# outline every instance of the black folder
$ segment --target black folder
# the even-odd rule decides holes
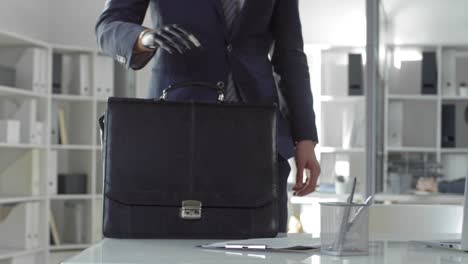
[[[364,94],[363,89],[363,76],[362,55],[360,54],[348,54],[348,77],[349,91],[349,95],[362,95]]]
[[[438,79],[436,53],[434,52],[423,52],[422,65],[422,94],[437,94],[437,81]]]
[[[443,148],[454,148],[455,146],[455,105],[453,104],[445,104],[443,105],[442,106],[442,129],[441,127],[442,136],[441,143]]]

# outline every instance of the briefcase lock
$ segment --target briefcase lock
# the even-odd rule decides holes
[[[199,201],[193,200],[187,200],[182,202],[182,207],[180,210],[180,215],[182,219],[191,220],[201,219],[202,205],[203,204]]]

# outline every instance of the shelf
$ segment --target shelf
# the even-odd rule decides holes
[[[45,47],[49,47],[50,45],[44,42],[32,39],[32,38],[27,37],[18,35],[18,34],[2,30],[2,32],[0,32],[0,40],[1,46],[34,46]]]
[[[108,98],[98,98],[96,99],[98,103],[107,103],[108,102]]]
[[[431,101],[435,101],[439,99],[438,95],[412,95],[390,94],[386,97],[390,100],[412,100]]]
[[[441,151],[441,153],[455,153],[468,154],[468,148],[442,148]]]
[[[50,250],[53,251],[57,251],[74,250],[82,250],[87,248],[93,245],[89,244],[65,244],[63,245],[57,245],[59,246],[52,245],[50,246]]]
[[[343,194],[323,193],[315,192],[305,196],[300,197],[298,196],[292,196],[290,199],[291,204],[308,204],[317,203],[317,200],[320,200],[320,202],[324,202],[324,200],[344,201],[348,198],[349,194]],[[363,196],[359,193],[355,193],[355,200],[353,201],[361,201],[363,200]]]
[[[91,96],[76,95],[64,94],[54,94],[53,93],[52,98],[56,100],[71,101],[90,101],[90,102],[94,100],[95,99]]]
[[[426,152],[430,153],[431,152],[437,152],[438,149],[434,147],[435,148],[425,147],[388,147],[387,150],[387,152]]]
[[[94,195],[92,194],[60,194],[56,195],[51,195],[50,198],[52,200],[90,200],[94,198]]]
[[[39,248],[35,249],[27,250],[15,249],[0,249],[0,260],[3,259],[7,259],[21,256],[26,255],[34,254],[40,252],[45,251],[45,249]]]
[[[464,200],[464,195],[436,194],[392,194],[380,193],[375,195],[374,201],[377,202],[386,203],[390,202],[391,203],[414,204],[449,204],[462,205]]]
[[[365,100],[365,96],[320,96],[320,101],[322,102],[326,102],[347,103],[363,101]]]
[[[468,97],[466,96],[459,96],[453,95],[455,96],[442,96],[442,100],[468,100]]]
[[[319,151],[322,153],[358,153],[365,152],[365,149],[363,148],[352,148],[346,149],[342,148],[330,147],[318,147],[318,151]]]
[[[93,53],[97,52],[97,49],[87,48],[76,46],[67,45],[54,44],[52,47],[54,53]]]
[[[0,85],[0,96],[21,96],[35,98],[46,98],[48,94],[33,91],[24,89],[11,87]]]
[[[71,145],[51,145],[51,149],[58,150],[93,150],[94,148],[93,146],[89,145],[73,145],[69,144]]]
[[[0,204],[14,204],[19,203],[30,202],[41,201],[45,199],[45,196],[20,196],[16,197],[0,196]]]
[[[47,147],[44,145],[26,144],[21,143],[17,144],[5,143],[0,143],[0,148],[8,148],[25,149],[43,149]]]

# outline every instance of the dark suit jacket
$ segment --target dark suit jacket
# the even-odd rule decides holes
[[[317,142],[317,134],[307,61],[303,49],[303,42],[298,7],[298,0],[246,0],[239,18],[234,23],[231,30],[227,28],[222,7],[221,0],[107,0],[104,11],[99,17],[96,27],[96,33],[99,47],[106,53],[114,57],[121,63],[132,69],[142,68],[154,56],[149,97],[158,97],[167,86],[174,83],[191,80],[215,83],[227,82],[229,72],[232,71],[234,80],[239,89],[241,99],[247,103],[268,103],[277,102],[283,97],[288,111],[278,112],[278,136],[277,141],[279,153],[287,159],[293,155],[293,142],[309,139]],[[133,54],[133,47],[141,31],[145,29],[141,25],[148,7],[151,11],[153,29],[170,24],[178,24],[190,31],[201,41],[203,49],[191,51],[184,55],[172,55],[159,49],[155,54]],[[174,99],[184,99],[188,96],[203,100],[209,97],[214,100],[216,96],[209,90],[195,90],[183,89],[172,95]],[[273,72],[277,74],[279,81],[275,83]]]

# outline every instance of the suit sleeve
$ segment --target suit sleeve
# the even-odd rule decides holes
[[[284,95],[287,106],[289,110],[289,119],[291,123],[291,129],[295,143],[302,140],[311,140],[318,143],[317,129],[315,122],[315,114],[313,108],[313,99],[311,90],[309,72],[306,55],[303,50],[304,46],[299,11],[298,0],[276,0],[271,25],[274,41],[274,49],[272,55],[272,61],[275,73],[280,77],[279,88]]]
[[[95,32],[99,48],[105,53],[113,57],[119,62],[128,67],[136,70],[145,66],[152,57],[154,53],[142,53],[136,54],[132,51],[141,31],[147,29],[140,24],[142,24],[149,4],[149,0],[107,0],[103,11],[99,17],[95,27]]]

